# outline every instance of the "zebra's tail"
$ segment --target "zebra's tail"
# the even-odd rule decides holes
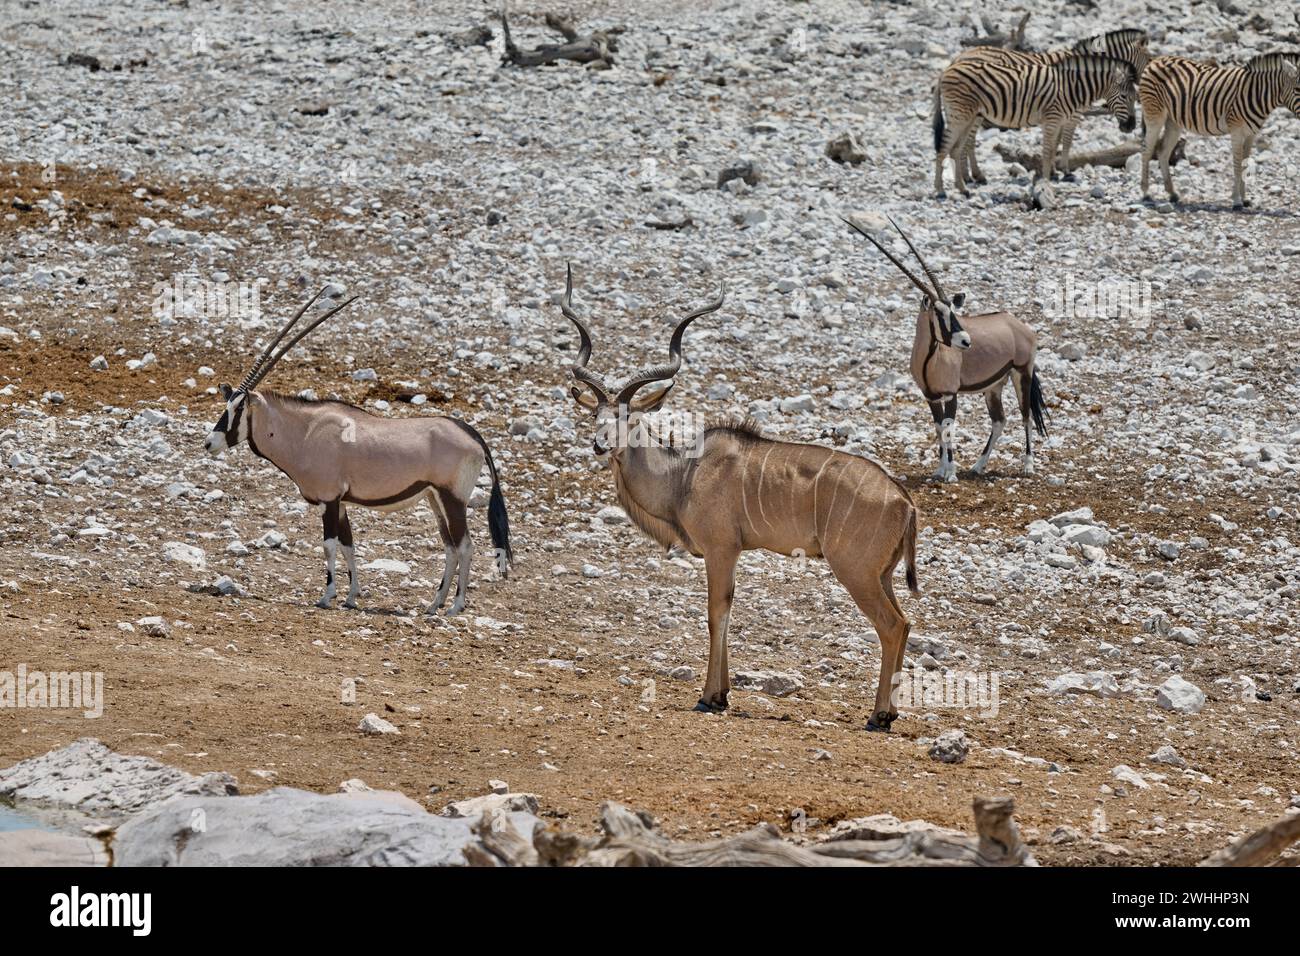
[[[934,146],[936,153],[942,150],[945,131],[945,123],[943,115],[941,91],[939,83],[936,82],[934,89],[932,116],[932,127],[934,138]]]

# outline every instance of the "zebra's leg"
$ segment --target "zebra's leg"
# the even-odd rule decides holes
[[[1162,123],[1157,119],[1147,124],[1142,156],[1141,188],[1143,201],[1152,202],[1149,189],[1149,164],[1155,156],[1158,144],[1161,140]]]
[[[982,474],[987,466],[991,453],[1005,426],[1005,415],[1001,398],[1006,379],[1004,378],[985,392],[986,403],[991,421],[991,434],[981,455],[973,467],[973,471],[977,474]]]
[[[1025,450],[1022,460],[1022,472],[1026,475],[1034,474],[1034,468],[1030,421],[1031,414],[1030,407],[1033,369],[1030,365],[1024,369],[1019,369],[1014,372],[1012,378],[1017,397],[1022,419],[1025,438]]]
[[[1070,159],[1070,152],[1077,121],[1068,119],[1062,128],[1060,135],[1060,148],[1062,159],[1063,174],[1062,178],[1064,182],[1075,182],[1078,178],[1071,172]]]
[[[1179,202],[1179,196],[1174,189],[1170,169],[1170,158],[1176,145],[1181,132],[1181,128],[1171,115],[1166,121],[1159,156],[1164,183],[1170,203],[1175,203]]]
[[[981,185],[987,184],[987,179],[978,165],[976,153],[977,136],[979,124],[974,124],[971,129],[965,141],[965,156],[970,180]]]
[[[964,148],[968,136],[973,136],[979,121],[979,116],[974,116],[968,119],[966,123],[957,128],[956,132],[951,141],[956,144],[957,151],[952,154],[953,160],[953,172],[958,190],[966,197],[970,195],[963,167]]]
[[[1059,119],[1044,119],[1043,127],[1043,137],[1041,167],[1040,175],[1044,182],[1050,182],[1055,176],[1055,160],[1057,144],[1061,129]]]
[[[1234,182],[1232,195],[1233,209],[1239,211],[1245,209],[1245,193],[1243,171],[1246,149],[1245,145],[1248,134],[1243,126],[1233,131],[1231,137]]]
[[[326,590],[317,602],[317,607],[328,608],[336,595],[335,568],[339,531],[340,501],[325,502],[323,520],[324,544],[327,572]]]
[[[340,515],[338,539],[342,550],[349,574],[349,591],[344,604],[345,608],[352,609],[356,607],[359,594],[359,583],[356,570],[356,563],[354,545],[349,517],[345,505],[340,505]]]
[[[936,149],[934,175],[934,187],[936,198],[942,199],[946,198],[946,192],[944,186],[944,164],[955,143],[960,144],[961,140],[953,135],[956,131],[954,125],[950,125],[945,128],[941,142]],[[954,164],[958,161],[954,153]]]
[[[1243,161],[1249,158],[1253,150],[1258,133],[1247,136],[1244,143],[1243,154]],[[1244,183],[1244,178],[1243,181],[1242,200],[1244,206],[1248,208],[1252,206],[1252,202],[1245,196]]]

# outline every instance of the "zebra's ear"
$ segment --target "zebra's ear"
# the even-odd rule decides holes
[[[966,297],[964,293],[958,293],[953,295],[950,303],[953,308],[960,309],[963,305]]]

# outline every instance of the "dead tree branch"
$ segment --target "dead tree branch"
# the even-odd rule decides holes
[[[505,53],[502,63],[522,67],[531,67],[549,64],[564,60],[587,64],[592,68],[606,69],[614,65],[613,53],[618,47],[610,32],[596,31],[586,36],[580,36],[570,21],[551,13],[545,15],[546,25],[562,36],[566,42],[562,44],[543,44],[530,51],[521,50],[514,42],[509,28],[506,9],[502,8],[500,15],[504,38]]]
[[[1252,866],[1267,866],[1276,864],[1277,857],[1300,838],[1300,813],[1292,813],[1256,831],[1213,853],[1198,865],[1205,867]]]
[[[529,844],[502,818],[483,819],[475,830],[479,841],[464,852],[471,865],[508,866],[994,866],[1037,865],[1021,841],[1013,817],[1014,804],[1010,798],[975,799],[976,836],[933,828],[915,830],[885,839],[848,839],[803,846],[786,841],[772,824],[764,824],[739,835],[701,843],[675,842],[655,830],[652,818],[609,801],[600,810],[601,837],[591,837],[540,827]]]
[[[1075,169],[1085,165],[1123,168],[1130,157],[1141,153],[1142,145],[1136,142],[1128,142],[1115,147],[1091,152],[1071,153],[1071,168]],[[1001,144],[995,144],[994,149],[1005,162],[1018,164],[1027,170],[1035,171],[1041,168],[1041,157],[1039,153],[1017,149]],[[1185,140],[1180,140],[1176,145],[1170,160],[1171,165],[1177,164],[1180,160],[1185,159]],[[1063,171],[1063,159],[1058,155],[1057,162],[1057,169]]]
[[[973,26],[974,36],[960,40],[962,47],[994,46],[1017,51],[1025,51],[1029,48],[1024,43],[1025,30],[1031,13],[1025,12],[1015,29],[1005,31],[996,28],[986,16],[982,18],[984,34],[980,34],[979,30]]]

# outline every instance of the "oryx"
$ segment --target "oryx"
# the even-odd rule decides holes
[[[842,221],[873,243],[922,293],[911,357],[911,374],[929,404],[938,433],[940,447],[939,466],[934,477],[953,483],[958,478],[953,449],[958,393],[983,392],[992,424],[990,437],[972,471],[982,474],[1006,422],[1001,397],[1007,378],[1012,378],[1024,426],[1025,448],[1021,466],[1025,475],[1034,473],[1030,420],[1041,437],[1046,435],[1046,414],[1040,381],[1035,369],[1036,333],[1020,319],[1007,312],[957,316],[966,296],[961,292],[949,298],[906,234],[890,217],[890,221],[918,261],[933,286],[928,287],[868,231],[847,218]]]
[[[580,343],[571,395],[598,423],[595,452],[610,461],[619,501],[634,525],[666,549],[678,545],[706,562],[710,645],[707,678],[697,710],[725,710],[730,689],[727,638],[736,563],[742,550],[765,550],[787,555],[823,557],[878,632],[882,664],[869,730],[887,731],[898,714],[891,700],[893,679],[901,667],[910,625],[894,593],[892,579],[896,565],[905,560],[908,588],[916,591],[915,550],[918,513],[906,489],[875,462],[821,446],[769,440],[748,422],[710,426],[689,448],[669,447],[649,441],[640,416],[663,405],[682,362],[682,335],[695,319],[721,308],[723,296],[679,321],[670,339],[668,364],[639,369],[621,386],[586,368],[592,351],[589,330],[572,310],[572,274],[569,270],[560,310],[577,327]],[[658,387],[638,398],[637,391],[656,382]]]
[[[359,591],[348,504],[388,511],[404,510],[426,500],[437,516],[447,564],[431,613],[443,605],[458,568],[458,589],[449,616],[461,612],[465,603],[472,548],[466,520],[467,504],[485,462],[492,478],[488,509],[488,524],[500,571],[505,575],[512,557],[506,508],[492,454],[482,436],[466,422],[449,417],[381,418],[353,405],[337,400],[309,400],[256,387],[303,337],[356,299],[348,299],[314,320],[273,356],[271,352],[325,290],[320,290],[275,336],[238,387],[220,386],[227,407],[205,441],[205,449],[215,456],[246,440],[253,453],[269,461],[293,480],[308,503],[324,506],[324,547],[327,569],[325,592],[316,604],[327,608],[336,595],[335,570],[336,549],[341,545],[351,581],[345,607],[355,607]]]

